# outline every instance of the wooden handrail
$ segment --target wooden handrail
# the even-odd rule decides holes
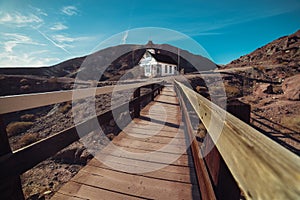
[[[59,103],[90,97],[96,95],[109,93],[137,88],[153,84],[159,84],[163,81],[153,81],[151,82],[147,82],[131,84],[127,84],[107,86],[101,87],[84,89],[70,90],[50,92],[40,93],[26,94],[20,95],[4,96],[0,97],[0,114],[10,113],[12,112],[35,108],[54,104]]]
[[[300,195],[300,159],[294,154],[253,128],[219,107],[204,97],[180,83],[175,81],[176,86],[182,89],[183,93],[191,104],[196,113],[203,123],[234,178],[247,199],[297,199]],[[221,129],[221,134],[214,132],[217,125]],[[217,123],[211,125],[212,120]],[[226,116],[224,119],[219,116]]]
[[[123,111],[128,109],[128,103],[123,104],[118,106],[112,110],[107,111],[95,117],[91,118],[87,120],[60,132],[27,146],[13,152],[4,155],[0,157],[0,179],[2,179],[14,176],[19,175],[32,168],[37,164],[50,157],[67,146],[81,138],[77,134],[77,129],[81,130],[81,137],[97,129],[98,122],[103,123],[108,123],[113,116],[112,111]],[[163,86],[162,84],[158,86],[151,89],[154,89],[141,96],[137,97],[133,99],[129,102],[129,107],[133,107],[141,102],[147,98],[151,98],[153,94]],[[152,85],[153,83],[149,84],[142,84],[142,88],[144,86]],[[157,84],[162,82],[158,82]]]

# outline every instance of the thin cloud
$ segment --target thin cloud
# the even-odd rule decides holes
[[[31,5],[29,5],[29,9],[30,8],[38,15],[48,16],[48,14],[41,9],[33,6]]]
[[[66,6],[61,9],[62,13],[63,13],[69,16],[78,15],[79,11],[75,6]]]
[[[26,15],[22,15],[22,14],[18,12],[13,12],[15,13],[0,13],[0,24],[10,25],[12,24],[19,27],[28,26],[26,25],[33,24],[42,23],[43,21],[41,18],[31,13],[32,14]]]
[[[78,39],[74,38],[68,37],[64,35],[53,35],[52,38],[59,43],[66,43],[64,42],[70,43],[75,41],[76,40]]]
[[[3,33],[4,39],[7,40],[3,43],[4,45],[4,50],[7,52],[13,52],[13,48],[20,44],[35,45],[45,45],[37,42],[34,42],[30,37],[23,35],[15,33]]]
[[[69,28],[65,25],[59,22],[60,23],[53,24],[55,25],[50,28],[50,29],[56,31],[65,30]]]
[[[126,44],[127,39],[128,37],[129,31],[127,31],[129,30],[125,31],[125,33],[122,39],[122,44]]]
[[[70,55],[72,55],[68,50],[64,48],[64,46],[57,43],[45,34],[38,29],[35,29],[36,31],[40,33],[43,37],[55,46],[59,48],[64,51]]]
[[[57,62],[61,60],[59,58],[46,56],[47,57],[38,56],[34,56],[36,55],[40,53],[40,52],[25,53],[23,52],[16,52],[10,53],[6,52],[2,52],[1,54],[0,52],[0,66],[3,67],[36,67],[47,66],[55,62]]]

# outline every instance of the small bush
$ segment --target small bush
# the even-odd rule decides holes
[[[27,122],[34,121],[35,117],[35,115],[33,114],[27,114],[23,115],[20,117],[21,121],[26,121]]]
[[[295,131],[298,132],[300,131],[300,116],[283,116],[281,119],[281,124],[286,127]]]
[[[33,122],[13,122],[9,124],[8,125],[6,128],[7,133],[8,137],[14,136],[24,132],[30,128],[33,124]]]
[[[225,89],[227,96],[228,97],[236,97],[241,95],[241,90],[237,87],[229,85],[228,85],[224,87],[226,88]]]
[[[29,134],[24,134],[24,136],[19,140],[19,144],[23,147],[33,143],[37,141],[38,141],[38,134],[36,133],[27,133]]]
[[[64,114],[68,112],[72,107],[72,103],[70,102],[66,102],[64,103],[59,107],[59,111]]]

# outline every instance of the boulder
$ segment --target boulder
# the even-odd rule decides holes
[[[261,96],[265,94],[273,94],[273,86],[270,84],[260,84],[256,85],[254,90],[254,94],[258,96]]]
[[[299,101],[300,99],[300,74],[297,74],[297,75],[290,77],[286,79],[285,80],[282,86],[282,91],[283,89],[284,95],[285,97],[290,100]]]

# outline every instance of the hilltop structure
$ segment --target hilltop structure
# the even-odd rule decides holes
[[[147,49],[139,62],[139,65],[143,68],[144,74],[144,76],[149,77],[157,77],[174,75],[178,74],[178,70],[176,61],[173,60],[170,56],[164,55],[159,54],[159,52],[156,53],[154,49]]]

